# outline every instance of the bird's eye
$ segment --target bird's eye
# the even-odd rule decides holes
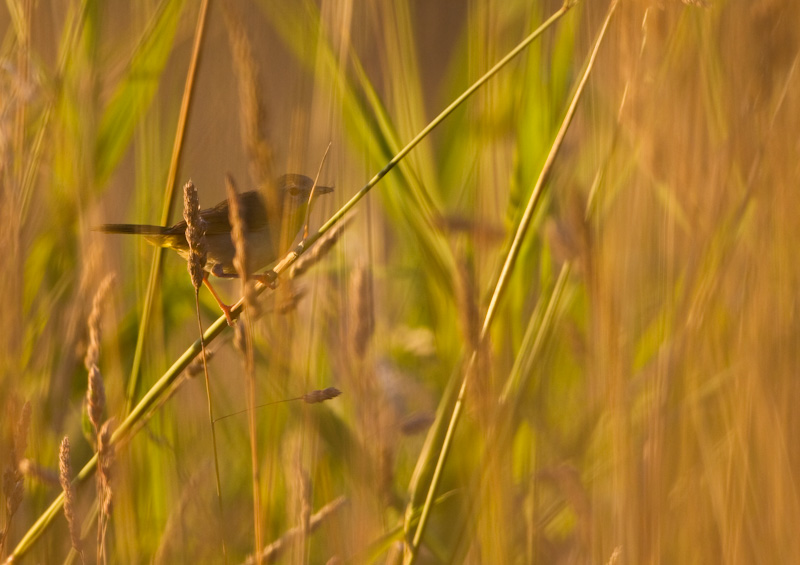
[[[295,184],[293,184],[288,187],[288,191],[290,195],[295,196],[299,194],[300,192],[300,187]]]

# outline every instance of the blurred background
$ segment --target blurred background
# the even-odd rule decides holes
[[[790,0],[633,0],[617,6],[575,117],[543,191],[486,340],[478,337],[503,261],[609,7],[603,2],[578,3],[436,129],[362,200],[340,239],[308,272],[262,294],[253,328],[256,387],[258,502],[254,502],[245,364],[228,329],[210,343],[209,379],[217,422],[222,511],[217,508],[214,456],[202,370],[185,372],[116,450],[110,469],[113,506],[103,544],[108,563],[225,562],[243,562],[261,544],[281,543],[281,562],[399,562],[411,540],[461,383],[469,372],[461,414],[416,559],[423,563],[789,563],[797,559],[800,521],[798,405],[800,187],[800,5]],[[73,476],[98,448],[86,413],[86,350],[95,351],[105,387],[103,418],[119,422],[197,338],[196,304],[184,261],[166,253],[154,279],[151,316],[143,326],[155,251],[145,241],[91,230],[102,223],[161,223],[171,165],[176,194],[167,224],[181,219],[181,186],[191,178],[205,208],[225,199],[224,176],[231,174],[240,190],[265,189],[282,172],[303,173],[337,189],[315,203],[311,229],[317,229],[449,103],[562,5],[554,1],[213,2],[199,27],[205,3],[176,1],[6,1],[0,9],[0,246],[7,262],[0,279],[0,465],[4,471],[1,559],[6,557],[59,493],[59,443],[68,436]],[[21,558],[25,562],[79,562],[61,513]],[[96,489],[92,476],[76,487],[75,513],[84,530],[85,561],[96,561]],[[182,99],[196,45],[200,53],[179,158],[174,151]],[[115,276],[97,309],[101,337],[92,341],[88,320],[101,280]],[[334,386],[343,394],[320,405],[297,401],[305,393]],[[212,297],[200,289],[203,327],[220,317]],[[238,280],[215,284],[230,303],[241,295]]]

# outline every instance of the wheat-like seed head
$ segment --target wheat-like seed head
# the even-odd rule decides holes
[[[186,239],[189,245],[189,253],[188,268],[194,288],[198,290],[202,284],[204,276],[204,270],[207,260],[207,252],[205,241],[206,222],[200,215],[199,197],[195,186],[190,179],[184,186],[184,218],[187,224],[186,233]]]

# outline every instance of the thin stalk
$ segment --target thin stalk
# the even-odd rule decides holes
[[[215,473],[215,479],[218,508],[218,516],[219,522],[223,556],[224,562],[227,563],[227,552],[224,533],[224,519],[222,499],[218,450],[213,409],[212,396],[210,388],[210,380],[208,371],[206,349],[200,312],[199,293],[199,287],[195,287],[195,300],[197,320],[200,338],[204,377],[207,395],[207,403],[210,429],[212,439]]]
[[[261,551],[263,547],[262,533],[262,508],[260,484],[261,484],[259,463],[257,429],[256,412],[255,408],[256,396],[255,362],[254,357],[253,334],[254,326],[251,314],[248,312],[240,323],[246,324],[242,330],[245,334],[245,372],[247,385],[248,421],[248,430],[250,438],[250,450],[253,497],[253,510],[255,557],[257,565],[261,565]],[[243,296],[245,291],[243,283]]]

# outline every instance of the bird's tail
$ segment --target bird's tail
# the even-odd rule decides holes
[[[94,228],[98,231],[115,234],[135,234],[155,236],[166,235],[168,228],[160,226],[132,224],[105,224]]]
[[[143,235],[148,243],[161,247],[175,248],[179,253],[189,247],[188,246],[184,231],[166,227],[150,225],[130,224],[104,224],[93,229],[106,233],[117,234],[126,234]]]

